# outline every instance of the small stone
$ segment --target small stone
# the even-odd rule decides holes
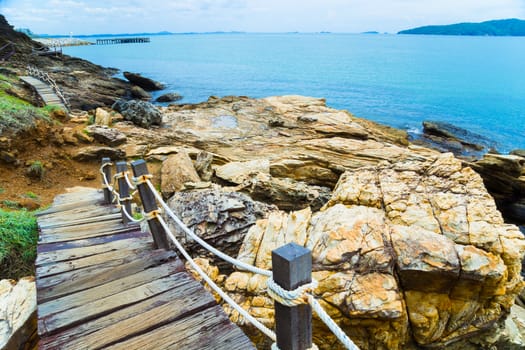
[[[167,93],[160,96],[156,99],[156,102],[174,102],[183,99],[183,95],[182,97],[180,94],[172,92],[173,93]]]
[[[111,125],[112,120],[111,119],[111,114],[103,109],[101,108],[97,108],[95,112],[95,125],[98,125],[107,126]]]

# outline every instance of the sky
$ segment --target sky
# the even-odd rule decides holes
[[[478,22],[492,19],[515,18],[525,19],[525,0],[316,0],[160,0],[0,0],[0,13],[4,15],[11,24],[18,28],[28,28],[39,34],[72,34],[130,33],[166,31],[181,32],[242,31],[251,32],[317,32],[324,31],[357,33],[367,31],[374,31],[394,33],[401,30],[429,24],[447,24],[461,22]]]

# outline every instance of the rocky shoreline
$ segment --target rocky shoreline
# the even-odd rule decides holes
[[[91,164],[96,169],[103,155],[115,160],[145,158],[164,196],[183,221],[213,245],[249,263],[269,268],[269,251],[292,240],[313,251],[315,278],[321,283],[314,293],[331,315],[362,349],[415,349],[419,348],[464,349],[494,348],[519,349],[525,347],[525,310],[515,303],[523,289],[522,264],[525,253],[525,238],[514,222],[522,225],[525,190],[525,157],[518,151],[511,155],[485,154],[482,159],[462,158],[411,143],[406,132],[356,117],[349,113],[327,107],[324,100],[300,96],[281,96],[256,99],[235,96],[211,97],[206,102],[159,107],[144,101],[131,100],[133,84],[111,77],[115,72],[75,58],[34,57],[20,50],[18,59],[8,70],[21,74],[28,63],[46,69],[63,88],[75,110],[64,121],[70,126],[55,130],[56,148],[79,164]],[[254,316],[269,326],[273,325],[272,301],[264,293],[264,279],[234,270],[205,254],[181,233],[180,238],[219,283]],[[321,349],[338,349],[337,340],[315,320],[315,340]],[[225,309],[233,320],[244,327],[261,349],[266,347],[265,341],[225,305]],[[505,220],[498,210],[507,206],[514,215]],[[31,101],[31,95],[21,86],[15,93]],[[11,153],[18,143],[14,139],[6,143]],[[76,148],[70,148],[65,140],[70,140]]]

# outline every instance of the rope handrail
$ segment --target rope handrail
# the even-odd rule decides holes
[[[268,277],[267,283],[269,296],[281,304],[287,306],[294,306],[302,304],[309,304],[312,309],[347,349],[352,350],[360,350],[326,312],[312,294],[313,290],[317,287],[317,280],[291,291],[285,290],[274,281],[272,271],[259,268],[243,262],[224,253],[205,242],[183,223],[165,202],[150,180],[150,176],[143,176],[129,180],[126,172],[115,174],[114,179],[124,177],[132,189],[136,188],[131,182],[135,184],[146,184],[164,211],[177,225],[181,229],[205,249],[238,268]],[[166,234],[192,267],[220,297],[240,314],[274,342],[272,349],[278,350],[275,333],[252,316],[223,291],[198,265],[184,248],[173,233],[161,215],[156,212],[149,217],[147,212],[141,220],[132,219],[122,205],[123,212],[131,221],[138,222],[154,218],[158,220]],[[103,168],[113,163],[104,163],[100,169],[103,179],[104,185],[114,193],[120,206],[121,197],[108,182]],[[316,345],[312,344],[311,350],[317,349]]]
[[[54,92],[57,96],[62,102],[67,110],[71,110],[68,102],[61,90],[55,81],[48,73],[41,70],[35,67],[28,65],[27,68],[28,75],[32,76],[48,84],[52,88]]]

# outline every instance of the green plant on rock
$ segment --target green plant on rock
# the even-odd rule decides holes
[[[41,161],[33,161],[27,170],[27,173],[29,177],[41,180],[43,180],[45,173],[45,169]]]
[[[10,211],[0,210],[0,279],[17,279],[25,276],[34,274],[34,261],[36,257],[36,247],[38,236],[38,232],[36,218],[33,213],[24,210],[16,211]]]
[[[7,199],[2,201],[2,205],[7,208],[12,209],[18,209],[20,208],[20,204],[16,201],[8,200]]]
[[[33,192],[29,191],[27,192],[23,195],[27,198],[35,199],[39,199],[39,196]]]

